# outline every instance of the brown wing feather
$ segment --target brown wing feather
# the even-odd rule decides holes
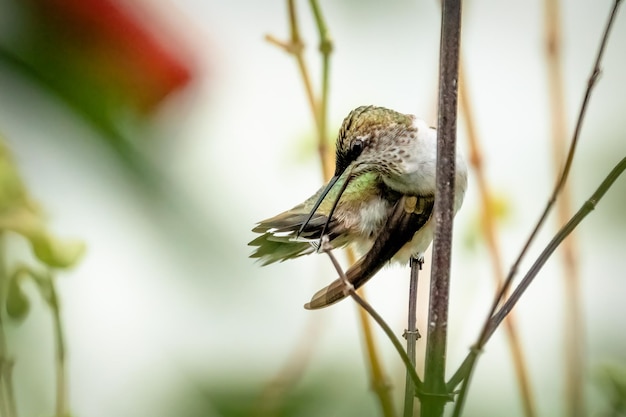
[[[415,233],[424,226],[431,216],[435,198],[431,196],[424,197],[420,196],[418,203],[423,210],[409,213],[405,208],[406,196],[399,200],[394,207],[393,211],[375,241],[371,249],[350,268],[346,273],[347,280],[357,289],[367,282],[371,277],[381,269],[383,265],[391,259],[396,252],[412,239]],[[335,303],[346,297],[345,285],[341,279],[337,279],[328,286],[314,294],[310,302],[304,305],[306,309],[320,309]]]

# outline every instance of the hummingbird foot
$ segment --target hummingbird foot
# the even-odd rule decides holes
[[[323,235],[320,239],[320,243],[319,243],[317,251],[326,253],[330,254],[330,252],[333,248],[331,244],[330,243],[330,239],[328,235]]]
[[[412,267],[414,263],[417,263],[419,270],[422,270],[423,265],[425,261],[423,253],[419,253],[415,256],[412,256],[409,261],[409,266]]]

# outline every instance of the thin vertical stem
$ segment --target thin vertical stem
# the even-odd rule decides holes
[[[14,363],[13,359],[9,356],[7,342],[4,325],[4,317],[6,298],[7,294],[8,276],[5,263],[5,258],[4,241],[5,237],[2,231],[0,231],[0,417],[18,417],[17,408],[15,400],[12,377],[12,372]]]
[[[287,0],[288,7],[290,30],[291,37],[290,46],[291,50],[290,51],[295,57],[301,76],[309,104],[317,129],[320,129],[320,121],[318,112],[316,110],[317,107],[310,76],[303,56],[304,45],[301,39],[295,8],[295,0]]]
[[[564,283],[564,343],[565,355],[564,378],[566,386],[566,407],[568,416],[579,417],[585,415],[585,408],[583,390],[583,376],[585,364],[584,349],[584,322],[582,318],[582,305],[580,293],[580,276],[577,261],[577,246],[575,237],[572,233],[563,243],[560,250],[564,269],[563,273]],[[545,0],[545,9],[546,51],[550,107],[551,133],[554,165],[557,170],[562,166],[564,156],[566,152],[566,114],[562,68],[561,51],[560,6],[558,0]],[[564,183],[561,196],[557,202],[557,212],[560,225],[565,224],[572,214],[571,203],[571,188],[568,183]]]
[[[50,295],[49,304],[52,312],[54,336],[55,340],[56,372],[56,417],[65,417],[69,415],[68,410],[68,389],[66,369],[66,351],[64,334],[60,314],[60,308],[54,281],[54,277],[49,276],[49,285]]]
[[[452,232],[453,228],[456,149],[456,133],[458,86],[458,70],[460,43],[461,11],[461,0],[443,0],[442,15],[439,78],[438,135],[435,202],[433,215],[436,225],[433,249],[429,310],[425,366],[425,378],[424,382],[425,394],[422,399],[422,416],[442,416],[445,402],[449,400],[445,382],[445,372],[448,314]]]
[[[329,88],[330,58],[333,48],[332,40],[318,4],[317,0],[310,0],[310,4],[314,15],[320,38],[319,45],[319,49],[322,56],[322,78],[321,95],[317,109],[319,122],[318,131],[318,149],[322,159],[324,177],[327,179],[332,176],[332,164],[329,157],[327,135],[327,120]]]
[[[495,223],[495,215],[493,211],[493,199],[483,165],[481,147],[470,102],[469,91],[464,73],[464,66],[460,64],[459,103],[461,111],[464,117],[470,152],[469,162],[474,169],[474,175],[481,201],[481,225],[483,233],[490,256],[496,288],[501,288],[504,283],[505,275]],[[506,333],[514,367],[517,377],[525,417],[536,417],[536,408],[530,384],[530,380],[522,347],[516,325],[515,317],[512,313],[504,322],[504,328]]]
[[[411,258],[410,262],[411,266],[409,293],[408,318],[407,329],[405,333],[405,337],[407,341],[407,355],[411,362],[413,368],[415,368],[416,360],[416,342],[420,336],[416,324],[417,310],[418,286],[419,270],[421,269],[423,261],[421,259]],[[415,386],[407,369],[405,384],[404,409],[403,417],[410,417],[413,415],[414,399],[416,395]]]

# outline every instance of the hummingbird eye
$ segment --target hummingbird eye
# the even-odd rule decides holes
[[[350,152],[350,160],[354,160],[361,154],[363,150],[364,144],[362,139],[356,139],[351,143]]]

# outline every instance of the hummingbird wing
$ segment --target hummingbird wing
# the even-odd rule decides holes
[[[412,240],[414,234],[424,226],[431,216],[434,204],[434,196],[404,196],[394,205],[386,223],[377,236],[371,249],[346,272],[346,279],[356,290],[364,284],[407,243]],[[314,294],[310,302],[304,305],[306,309],[320,309],[336,303],[348,295],[345,289],[345,283],[339,278],[326,287]]]

